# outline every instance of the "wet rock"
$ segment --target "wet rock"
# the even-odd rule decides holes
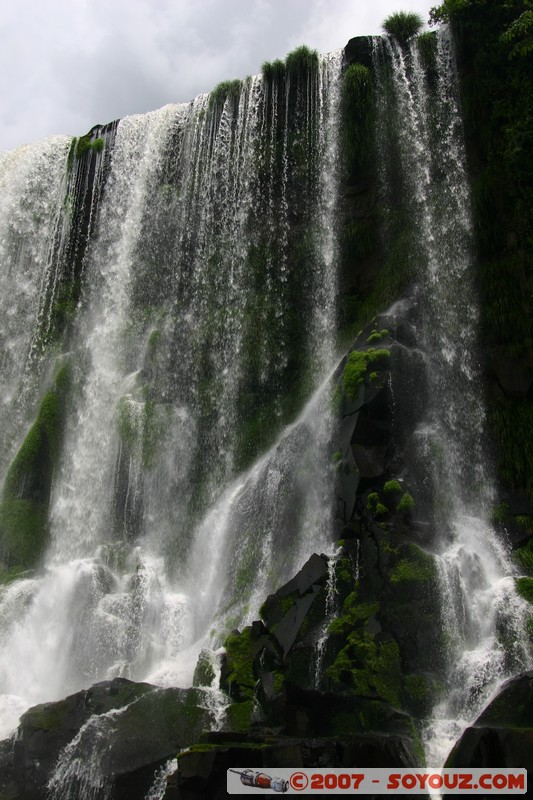
[[[149,788],[155,767],[175,755],[176,751],[198,739],[202,731],[211,725],[210,715],[202,707],[200,690],[159,689],[147,684],[139,684],[123,679],[115,679],[74,694],[57,703],[49,703],[34,707],[22,716],[14,751],[15,783],[24,800],[39,800],[46,795],[46,786],[54,772],[62,751],[78,734],[79,738],[70,759],[71,763],[79,750],[80,763],[90,765],[102,779],[113,779],[117,786],[115,797],[143,798],[144,794],[139,787],[131,794],[131,786]]]
[[[294,591],[298,591],[300,595],[304,594],[315,584],[321,583],[327,578],[328,568],[328,558],[323,555],[313,554],[302,568],[293,579],[283,586],[276,594],[280,597],[286,597]]]
[[[519,767],[527,769],[529,783],[533,778],[533,671],[528,671],[504,683],[500,692],[476,720],[473,726],[467,728],[449,755],[445,765],[449,767]]]
[[[369,68],[372,68],[372,39],[368,36],[360,36],[350,39],[345,47],[345,56],[347,64],[356,63],[360,63]]]
[[[362,765],[368,768],[389,767],[408,767],[416,764],[416,759],[409,739],[401,736],[373,734],[345,735],[334,738],[277,736],[267,735],[241,735],[222,733],[205,734],[200,744],[183,753],[178,757],[179,771],[169,779],[164,800],[221,800],[226,797],[226,776],[228,768],[251,768],[272,775],[276,767],[341,767],[352,768]]]

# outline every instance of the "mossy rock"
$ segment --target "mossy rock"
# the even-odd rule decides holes
[[[257,680],[254,664],[255,658],[264,648],[268,641],[267,635],[257,635],[251,626],[240,632],[231,633],[225,642],[226,656],[226,682],[230,695],[239,701],[252,700]]]
[[[398,561],[390,574],[390,580],[392,584],[403,584],[430,583],[436,579],[436,570],[435,559],[420,548],[413,544],[409,544],[406,548],[402,548],[401,552],[407,556]]]
[[[411,674],[402,677],[402,690],[403,704],[407,711],[416,717],[424,718],[430,715],[432,709],[438,700],[443,690],[443,686],[432,676],[425,674]]]
[[[516,559],[522,568],[533,575],[533,537],[530,537],[526,543],[526,544],[516,550],[514,554]]]
[[[525,577],[521,577],[514,580],[518,594],[530,603],[533,603],[533,578]]]
[[[360,388],[364,383],[368,368],[372,365],[379,367],[384,365],[385,361],[390,357],[390,351],[386,349],[381,349],[377,350],[370,348],[367,350],[353,350],[348,356],[345,366],[342,378],[342,385],[345,396],[350,400],[355,400]]]
[[[213,656],[211,652],[207,650],[201,650],[199,654],[193,677],[193,687],[199,687],[203,686],[207,687],[211,686],[215,677],[215,670],[213,664]]]
[[[0,550],[9,566],[16,565],[31,567],[36,564],[42,553],[47,541],[47,514],[54,471],[58,465],[62,444],[64,420],[68,395],[70,388],[70,369],[68,365],[64,365],[57,371],[53,388],[42,399],[36,419],[25,438],[8,471],[4,484],[0,509]]]
[[[23,570],[33,566],[38,562],[46,544],[48,535],[46,507],[42,505],[38,505],[28,500],[4,500],[0,505],[0,520],[1,546],[9,562],[16,565],[18,570]]]
[[[233,704],[228,707],[226,711],[226,724],[229,730],[239,732],[249,730],[254,709],[254,702],[250,700],[242,702]]]
[[[33,574],[33,570],[28,570],[24,567],[17,565],[5,570],[0,570],[0,585],[7,585],[16,580],[23,578],[30,578]],[[1,508],[0,513],[1,515]]]

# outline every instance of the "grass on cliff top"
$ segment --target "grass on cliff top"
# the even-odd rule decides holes
[[[401,43],[406,43],[409,39],[418,34],[423,26],[423,18],[419,13],[413,12],[408,12],[400,11],[390,15],[383,21],[382,26],[385,32],[393,36]]]

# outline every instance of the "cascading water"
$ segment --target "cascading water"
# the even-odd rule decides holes
[[[215,731],[224,726],[228,697],[220,689],[219,648],[229,631],[255,621],[264,598],[290,579],[314,551],[330,554],[322,628],[311,629],[309,651],[316,655],[316,690],[331,680],[328,649],[338,645],[329,634],[331,621],[347,610],[335,601],[331,388],[337,304],[337,193],[341,52],[317,59],[304,49],[301,57],[265,66],[263,76],[225,84],[195,100],[95,130],[74,145],[61,137],[4,156],[0,170],[3,189],[0,246],[3,261],[0,333],[3,359],[0,527],[10,514],[34,532],[39,521],[46,545],[39,558],[21,548],[14,556],[2,531],[5,564],[26,572],[0,589],[0,738],[13,731],[27,706],[63,697],[100,680],[121,676],[166,686],[185,686],[202,681],[200,663],[210,662],[200,704]],[[471,220],[451,45],[446,31],[440,32],[434,54],[384,38],[374,40],[381,198],[395,194],[397,219],[383,202],[384,229],[401,227],[414,275],[413,305],[417,346],[426,358],[429,403],[421,411],[412,452],[424,475],[417,485],[423,506],[432,513],[441,598],[445,689],[424,737],[428,764],[437,765],[501,680],[528,665],[521,627],[524,610],[516,595],[507,552],[488,524],[492,495],[480,377]],[[81,795],[101,800],[111,793],[111,770],[100,769],[109,739],[126,709],[91,717],[60,755],[48,787],[53,798]],[[161,797],[172,761],[156,775],[149,797]],[[359,557],[366,560],[365,543],[358,539],[351,577],[359,590]],[[49,481],[35,479],[32,457]],[[63,436],[52,436],[59,415]],[[364,504],[364,479],[357,490]]]
[[[62,213],[62,205],[66,192],[66,165],[70,142],[69,137],[56,137],[0,155],[0,259],[3,267],[0,273],[0,389],[1,393],[0,420],[0,481],[4,479],[7,466],[20,442],[25,409],[20,399],[27,401],[24,383],[27,378],[27,362],[32,338],[38,333],[40,300],[49,279],[55,252],[55,240],[49,231],[55,231]]]
[[[28,705],[59,698],[99,680],[119,675],[166,685],[189,685],[200,647],[217,647],[231,628],[255,619],[264,596],[290,577],[313,551],[330,548],[331,476],[329,453],[332,420],[325,389],[332,364],[336,309],[335,237],[338,106],[341,54],[319,58],[304,70],[287,65],[286,77],[265,74],[197,98],[194,102],[126,119],[102,135],[105,145],[89,153],[96,195],[86,198],[82,223],[72,218],[84,241],[76,252],[80,299],[66,356],[72,383],[60,463],[54,475],[49,510],[49,546],[40,572],[1,588],[0,738],[16,727],[18,716]],[[31,263],[43,264],[39,278],[28,268],[28,335],[9,362],[16,365],[37,348],[31,341],[32,325],[41,324],[43,375],[51,373],[50,322],[60,296],[62,259],[74,236],[61,209],[66,188],[83,195],[83,181],[64,177],[79,159],[63,138],[11,156],[5,172],[13,183],[47,169],[32,211],[42,214]],[[62,245],[51,252],[43,229],[51,225]],[[282,429],[318,384],[323,384],[289,428]],[[220,698],[212,696],[213,709],[221,710]],[[105,791],[90,775],[87,784]],[[66,783],[56,774],[58,793]]]
[[[522,670],[528,663],[523,626],[525,608],[514,589],[513,570],[505,547],[491,527],[492,478],[485,436],[485,417],[478,359],[478,304],[474,280],[473,235],[461,123],[459,114],[453,49],[449,31],[443,28],[437,35],[431,79],[424,67],[418,41],[404,47],[388,37],[375,42],[374,56],[380,96],[378,142],[385,164],[387,151],[397,153],[411,228],[416,234],[413,258],[416,262],[416,336],[426,355],[429,404],[417,433],[418,459],[424,464],[430,479],[441,599],[446,681],[442,701],[437,704],[425,736],[427,764],[439,766],[464,728],[479,712],[502,680]],[[391,115],[391,104],[395,113],[392,143],[384,114]]]

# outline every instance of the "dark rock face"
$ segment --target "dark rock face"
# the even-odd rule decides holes
[[[497,696],[487,707],[477,719],[472,727],[467,728],[447,759],[446,767],[518,767],[527,769],[529,782],[533,780],[533,671],[529,671],[506,682]]]
[[[348,64],[355,63],[360,63],[369,68],[372,68],[372,37],[366,36],[358,36],[349,40],[345,48],[345,57]]]
[[[165,800],[220,800],[226,797],[226,770],[232,767],[249,767],[272,774],[275,767],[321,767],[326,766],[351,768],[363,764],[367,767],[407,767],[416,764],[414,755],[401,737],[371,734],[356,736],[342,736],[335,739],[282,737],[278,736],[219,734],[214,733],[204,736],[201,743],[179,756],[179,771],[169,779]]]
[[[23,715],[14,749],[14,783],[23,800],[39,800],[47,795],[47,785],[55,770],[64,747],[74,747],[71,758],[79,755],[81,763],[93,763],[102,780],[113,781],[113,798],[143,798],[152,782],[155,769],[182,748],[192,744],[211,723],[209,713],[201,707],[201,690],[159,689],[148,684],[137,684],[122,678],[98,684],[56,703],[49,703],[34,707]],[[84,792],[83,778],[73,779],[72,790]],[[78,741],[74,746],[73,741],[78,734]]]

